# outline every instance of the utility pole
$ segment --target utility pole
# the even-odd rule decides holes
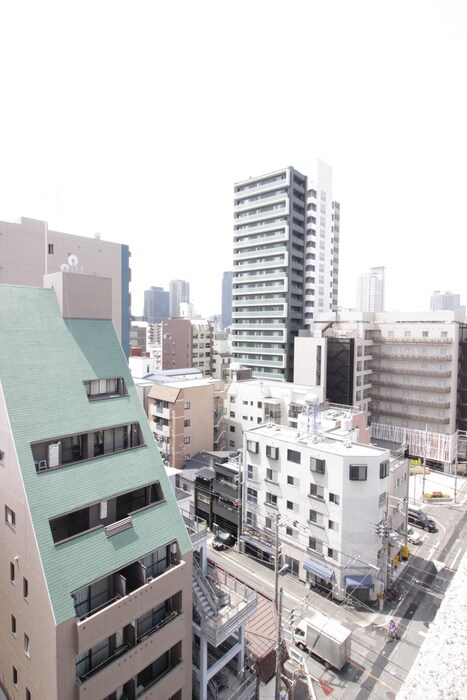
[[[279,583],[280,557],[279,527],[280,516],[279,512],[276,514],[275,533],[275,549],[274,572],[274,583],[275,587],[274,592],[274,600],[275,610],[277,614],[278,612]]]
[[[278,607],[276,607],[277,617],[277,639],[276,658],[275,681],[275,700],[280,700],[281,677],[282,645],[282,588],[280,588],[278,592]]]

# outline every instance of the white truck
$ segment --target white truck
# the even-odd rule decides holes
[[[300,648],[317,657],[324,662],[325,666],[340,670],[350,661],[351,645],[351,631],[336,621],[320,613],[315,613],[312,618],[305,618],[297,626],[294,633],[294,643]]]

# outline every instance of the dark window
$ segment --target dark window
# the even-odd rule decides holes
[[[380,463],[380,479],[387,477],[389,473],[389,462],[390,461],[386,460]]]
[[[191,407],[191,402],[185,402],[184,404],[184,408],[185,410],[189,410]]]
[[[14,582],[15,580],[15,566],[14,562],[10,562],[10,582]]]
[[[26,600],[28,597],[28,592],[29,594],[28,587],[28,582],[27,578],[23,577],[23,596]]]
[[[275,447],[267,445],[266,448],[266,456],[272,459],[277,460],[279,455],[279,451],[278,447]]]
[[[184,427],[190,427],[191,423],[191,420],[189,419],[185,419],[184,422]]]
[[[313,510],[310,510],[309,513],[309,518],[310,522],[316,523],[317,521],[317,511]]]
[[[267,504],[277,506],[277,495],[274,495],[268,492],[266,494],[266,502]]]
[[[5,520],[8,525],[12,528],[14,529],[15,527],[16,521],[15,512],[5,505]]]
[[[288,449],[287,452],[287,460],[295,463],[300,464],[301,454],[299,451]]]
[[[293,477],[289,475],[287,477],[287,484],[293,486],[294,484],[294,477]]]
[[[325,460],[321,459],[314,458],[310,458],[310,470],[319,473],[324,474],[325,472]]]
[[[230,426],[230,432],[234,433],[235,431],[235,426]]]
[[[52,255],[54,252],[54,244],[50,244],[49,242],[48,247],[48,254]]]
[[[16,619],[14,615],[11,615],[11,630],[12,634],[16,634]]]
[[[329,501],[335,503],[333,504],[339,505],[340,500],[339,495],[329,492]]]
[[[367,478],[367,465],[350,465],[349,472],[349,480],[365,481]]]
[[[16,685],[17,685],[18,681],[18,674],[17,670],[13,665],[12,670],[12,676],[13,684]]]

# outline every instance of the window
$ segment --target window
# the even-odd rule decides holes
[[[293,449],[288,449],[287,452],[287,460],[295,463],[300,464],[301,454],[299,451],[291,450]]]
[[[235,414],[236,415],[234,411],[230,411],[230,417],[235,418]]]
[[[309,521],[313,523],[317,523],[318,519],[317,515],[318,517],[317,511],[313,510],[310,509],[309,514]]]
[[[262,407],[262,402],[258,401],[260,402],[257,402],[257,406],[260,410]]]
[[[266,470],[266,479],[271,481],[275,481],[274,477],[274,473],[272,469],[268,468]]]
[[[289,475],[287,477],[287,484],[293,486],[294,484],[294,477]]]
[[[285,563],[287,566],[287,573],[296,578],[300,577],[299,576],[299,561],[291,557],[286,555],[285,558]]]
[[[320,499],[324,499],[324,488],[315,484],[310,484],[310,490],[309,495],[312,497]]]
[[[380,473],[379,477],[380,479],[385,478],[388,476],[389,472],[389,460],[386,460],[380,463]]]
[[[335,560],[339,559],[338,558],[337,551],[329,547],[328,546],[327,552],[327,556]]]
[[[191,423],[191,420],[189,419],[185,419],[184,422],[184,427],[190,427]]]
[[[24,652],[26,655],[26,656],[30,657],[30,642],[29,638],[27,634],[24,634]]]
[[[85,380],[84,384],[87,396],[89,400],[103,399],[116,397],[120,396],[124,396],[128,394],[123,378],[107,378],[108,379]],[[157,406],[159,402],[155,401],[153,405]]]
[[[13,665],[12,670],[12,676],[13,684],[16,685],[17,685],[18,681],[18,674],[17,670]]]
[[[367,479],[367,465],[350,465],[349,472],[349,480],[364,481]]]
[[[286,529],[286,535],[290,537],[295,537],[296,533],[296,531],[291,527],[287,526]]]
[[[230,426],[230,432],[235,433],[235,426]]]
[[[5,460],[5,452],[1,450],[0,451],[0,465],[2,465],[3,467]]]
[[[186,437],[184,437],[184,444],[189,444],[191,440],[192,439],[188,436]]]
[[[26,688],[25,693],[25,700],[31,700],[31,694],[28,688]]]
[[[15,516],[15,512],[5,505],[5,522],[13,529],[15,529],[15,524],[16,520]]]
[[[257,518],[256,514],[249,511],[247,511],[246,516],[246,523],[251,527],[256,527],[257,523]]]
[[[16,619],[14,615],[11,615],[11,632],[14,636],[16,633]]]
[[[23,597],[26,599],[28,599],[28,592],[29,594],[28,587],[28,582],[27,578],[23,577]]]
[[[272,494],[268,492],[266,494],[266,504],[271,505],[277,507],[277,495]]]
[[[383,507],[386,503],[387,498],[387,494],[388,493],[384,492],[379,495],[379,507]]]
[[[14,583],[15,579],[15,566],[14,562],[10,562],[10,582]]]
[[[278,447],[275,447],[268,445],[266,447],[266,456],[270,458],[271,459],[277,460],[279,456],[279,451]]]
[[[339,526],[337,522],[330,520],[328,520],[328,528],[333,531],[338,532],[339,528]]]
[[[272,530],[272,520],[270,517],[266,517],[265,520],[265,529]]]
[[[287,510],[295,511],[295,504],[291,501],[287,500],[286,504]]]
[[[319,473],[324,474],[325,472],[325,460],[320,459],[311,457],[313,458],[310,458],[310,470]]]
[[[247,488],[247,502],[253,504],[257,505],[257,492],[256,490],[251,488]]]
[[[234,440],[230,440],[229,442],[229,446],[231,447],[235,447],[235,442]]]
[[[237,402],[236,401],[236,397],[232,396],[230,398],[230,402],[233,403]]]
[[[258,453],[259,444],[257,441],[247,440],[247,450],[253,453]]]
[[[335,504],[335,505],[339,505],[340,501],[340,499],[339,495],[329,492],[329,501]]]
[[[428,331],[423,331],[422,333],[422,337],[428,337],[429,333],[428,335]]]
[[[48,254],[52,255],[54,252],[54,244],[50,244],[49,242],[48,247]]]
[[[442,331],[441,333],[441,337],[447,337],[448,335],[449,334],[445,331]]]
[[[191,402],[188,401],[184,403],[184,410],[189,410],[191,407]]]
[[[248,464],[247,467],[247,479],[252,480],[253,480],[254,476],[254,468],[253,466]]]

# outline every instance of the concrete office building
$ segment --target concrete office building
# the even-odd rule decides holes
[[[150,324],[158,324],[169,318],[169,292],[165,291],[162,287],[153,286],[144,292],[144,319]]]
[[[43,286],[43,275],[60,271],[62,265],[68,265],[71,272],[100,275],[112,278],[112,319],[126,356],[129,356],[130,310],[131,304],[129,285],[131,277],[129,246],[102,240],[99,234],[89,237],[70,234],[49,229],[48,222],[22,217],[15,222],[0,221],[0,284]],[[73,257],[71,266],[69,260],[71,254]]]
[[[232,322],[232,285],[233,271],[226,271],[223,273],[222,286],[222,311],[221,324],[223,329],[228,328]]]
[[[295,381],[304,383],[313,381],[318,371],[323,380],[327,398],[336,403],[356,404],[366,414],[374,438],[407,444],[411,455],[432,460],[450,472],[457,458],[458,432],[467,430],[467,328],[462,313],[449,311],[390,313],[375,314],[355,312],[340,312],[339,316],[323,314],[316,318],[311,335],[298,337],[296,346]]]
[[[45,277],[46,288],[0,285],[0,383],[0,492],[5,521],[0,536],[0,599],[0,682],[8,697],[55,700],[183,699],[191,700],[192,547],[110,318],[111,280],[97,276],[59,272]],[[34,420],[29,419],[24,409],[34,405]],[[22,316],[24,323],[10,323]]]
[[[366,273],[359,275],[357,287],[357,310],[365,312],[384,312],[385,280],[385,267],[373,267]]]
[[[460,304],[460,295],[451,293],[447,291],[443,293],[439,291],[435,291],[430,299],[430,311],[449,310],[461,312],[465,317],[466,310],[465,306]]]
[[[162,370],[176,369],[190,367],[196,368],[202,371],[205,376],[211,376],[212,370],[213,327],[210,322],[202,319],[176,318],[164,321],[162,325],[161,338],[161,366]]]
[[[169,284],[169,318],[176,318],[180,316],[180,303],[190,303],[190,287],[189,283],[183,280],[172,280]]]
[[[293,381],[294,340],[301,328],[310,327],[315,311],[331,311],[337,307],[337,287],[340,205],[332,200],[332,169],[319,160],[316,181],[312,181],[292,167],[237,183],[234,188],[234,248],[232,306],[232,360],[252,369],[254,378],[284,381]]]
[[[302,415],[298,429],[271,424],[259,426],[244,433],[242,533],[240,539],[247,552],[269,563],[280,553],[279,566],[288,566],[288,574],[341,600],[350,595],[364,602],[375,601],[388,584],[398,563],[398,556],[406,542],[406,517],[396,518],[397,509],[391,508],[391,521],[389,517],[388,501],[395,506],[407,503],[408,479],[408,460],[399,456],[393,459],[389,450],[357,442],[358,431],[347,418],[336,418],[334,410],[324,411],[317,416]],[[392,527],[396,525],[402,529],[385,545],[382,538],[383,526]],[[390,472],[397,472],[397,496],[392,499]],[[279,553],[275,550],[279,540]]]

